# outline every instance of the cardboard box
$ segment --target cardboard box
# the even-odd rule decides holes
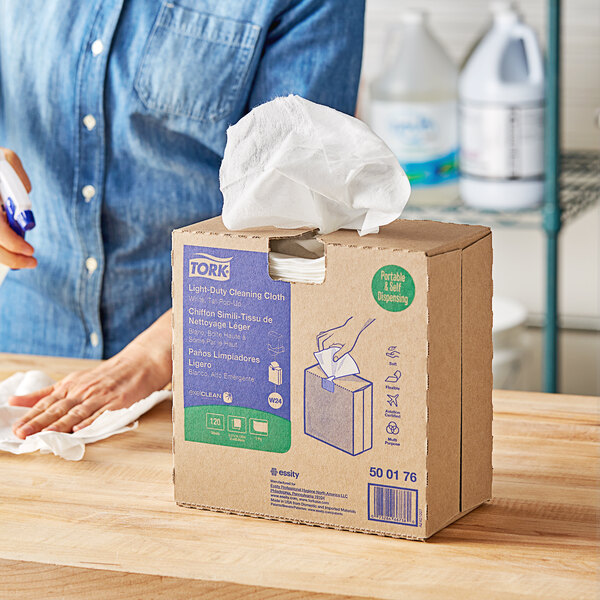
[[[174,370],[174,470],[175,500],[182,505],[401,537],[425,539],[491,497],[492,267],[491,233],[487,227],[400,220],[381,229],[380,234],[361,237],[351,230],[316,237],[325,245],[326,273],[323,284],[292,283],[270,279],[268,257],[270,240],[312,235],[308,230],[261,229],[231,232],[216,218],[173,232]]]

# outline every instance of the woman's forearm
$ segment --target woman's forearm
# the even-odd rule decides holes
[[[170,308],[148,328],[140,334],[114,358],[124,358],[135,361],[147,373],[147,377],[154,383],[155,389],[161,389],[171,381],[172,371],[172,328],[171,319],[172,311]]]

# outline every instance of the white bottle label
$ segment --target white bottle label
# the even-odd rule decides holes
[[[541,178],[544,172],[544,106],[538,103],[518,107],[496,106],[474,103],[462,102],[460,106],[460,168],[464,174],[479,177],[508,179]]]
[[[458,147],[457,103],[453,101],[443,102],[425,102],[413,103],[394,101],[371,100],[371,126],[375,133],[381,137],[395,154],[406,173],[413,187],[435,185],[449,183],[458,176]]]

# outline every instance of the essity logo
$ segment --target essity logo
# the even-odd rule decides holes
[[[275,468],[271,468],[270,473],[271,471],[271,475],[275,477],[275,476],[279,475],[281,477],[290,477],[296,479],[299,477],[300,473],[292,470],[282,470]]]
[[[199,253],[189,260],[189,277],[202,277],[220,281],[226,281],[230,279],[230,265],[232,257],[226,258],[222,258],[203,253]]]

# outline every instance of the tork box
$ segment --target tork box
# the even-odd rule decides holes
[[[308,229],[292,230],[269,228],[230,232],[217,217],[173,232],[173,302],[174,482],[176,503],[185,506],[405,538],[425,539],[491,498],[492,346],[492,251],[490,230],[486,227],[404,220],[382,227],[379,234],[362,236],[346,229],[322,236]],[[269,253],[272,240],[314,237],[325,246],[325,278],[322,284],[312,284],[274,280],[269,274]]]

